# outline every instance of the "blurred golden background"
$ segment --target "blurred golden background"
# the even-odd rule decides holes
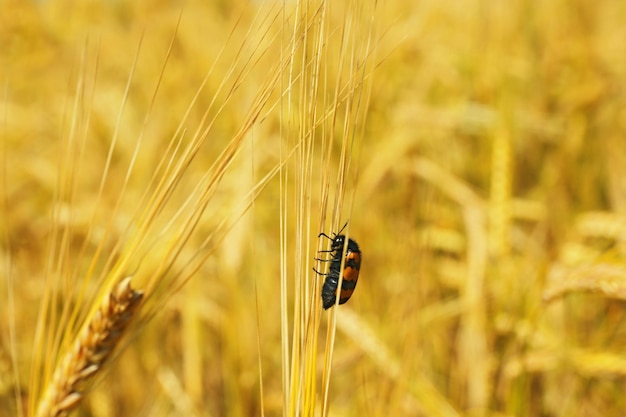
[[[2,227],[0,309],[0,416],[16,415],[36,402],[32,358],[51,349],[36,338],[45,294],[67,300],[79,312],[72,332],[104,289],[111,264],[133,253],[124,270],[150,289],[144,315],[75,414],[98,417],[122,415],[273,416],[294,414],[285,409],[283,345],[293,341],[281,333],[281,311],[294,311],[295,275],[317,283],[312,267],[319,231],[330,233],[331,213],[345,196],[343,209],[333,215],[333,226],[349,221],[349,232],[364,253],[359,283],[349,303],[330,310],[338,322],[328,397],[332,416],[620,416],[625,408],[626,289],[626,3],[615,1],[564,0],[505,2],[488,0],[367,2],[344,5],[230,1],[28,1],[0,0],[0,107]],[[177,215],[195,191],[241,129],[243,138],[180,252],[161,271],[162,251],[182,225]],[[297,7],[314,9],[326,5],[300,32],[302,45],[320,28],[326,34],[319,46],[323,59],[286,64]],[[138,252],[125,252],[141,222],[135,222],[161,177],[178,179]],[[172,145],[189,141],[197,127],[211,128],[180,178],[164,169]],[[324,187],[332,184],[327,220],[320,221]],[[244,215],[248,194],[256,184],[263,186]],[[307,92],[305,82],[319,80],[318,96]],[[165,279],[155,284],[147,278],[154,266]],[[281,296],[281,270],[288,282],[286,303]],[[320,141],[306,152],[306,133]],[[303,85],[287,98],[289,80]],[[321,347],[315,370],[324,370]],[[310,208],[311,219],[299,212],[301,204]],[[324,331],[332,316],[321,313]],[[252,115],[249,110],[262,102],[266,106]],[[342,167],[340,155],[347,155],[349,164]],[[332,105],[338,90],[342,105]],[[86,280],[87,271],[100,278]]]

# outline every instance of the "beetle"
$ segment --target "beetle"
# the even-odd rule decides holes
[[[314,269],[316,273],[326,277],[322,289],[321,297],[324,309],[327,309],[335,305],[340,277],[343,277],[338,304],[344,304],[349,300],[355,289],[359,276],[362,254],[356,241],[348,238],[343,271],[341,267],[343,250],[346,245],[346,236],[340,234],[345,227],[345,225],[337,234],[333,233],[333,238],[324,233],[320,233],[318,237],[325,237],[332,241],[330,250],[323,250],[318,253],[331,253],[331,259],[315,259],[324,262],[330,262],[329,272],[325,274]]]

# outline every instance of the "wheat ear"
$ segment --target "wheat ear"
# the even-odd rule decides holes
[[[119,282],[104,299],[102,303],[76,341],[74,346],[65,356],[57,368],[53,378],[40,402],[36,417],[58,417],[66,415],[79,404],[83,397],[86,388],[109,357],[120,340],[131,319],[134,315],[143,297],[143,292],[134,290],[130,286],[131,278],[127,277]]]

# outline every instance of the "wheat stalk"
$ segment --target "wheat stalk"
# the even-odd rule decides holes
[[[57,368],[53,378],[40,402],[36,417],[57,417],[66,415],[79,404],[84,395],[84,391],[112,353],[136,311],[144,292],[133,290],[130,285],[131,278],[127,277],[119,282],[105,297],[88,324],[77,339],[73,347],[66,355]]]

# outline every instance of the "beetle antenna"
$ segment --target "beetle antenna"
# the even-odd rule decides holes
[[[349,221],[349,219],[340,230],[338,233],[335,234],[338,235],[342,233],[342,232],[346,227]]]
[[[334,238],[332,238],[326,234],[322,232],[322,234],[321,232],[318,236],[318,238],[322,236],[323,236],[330,240],[334,240]]]

